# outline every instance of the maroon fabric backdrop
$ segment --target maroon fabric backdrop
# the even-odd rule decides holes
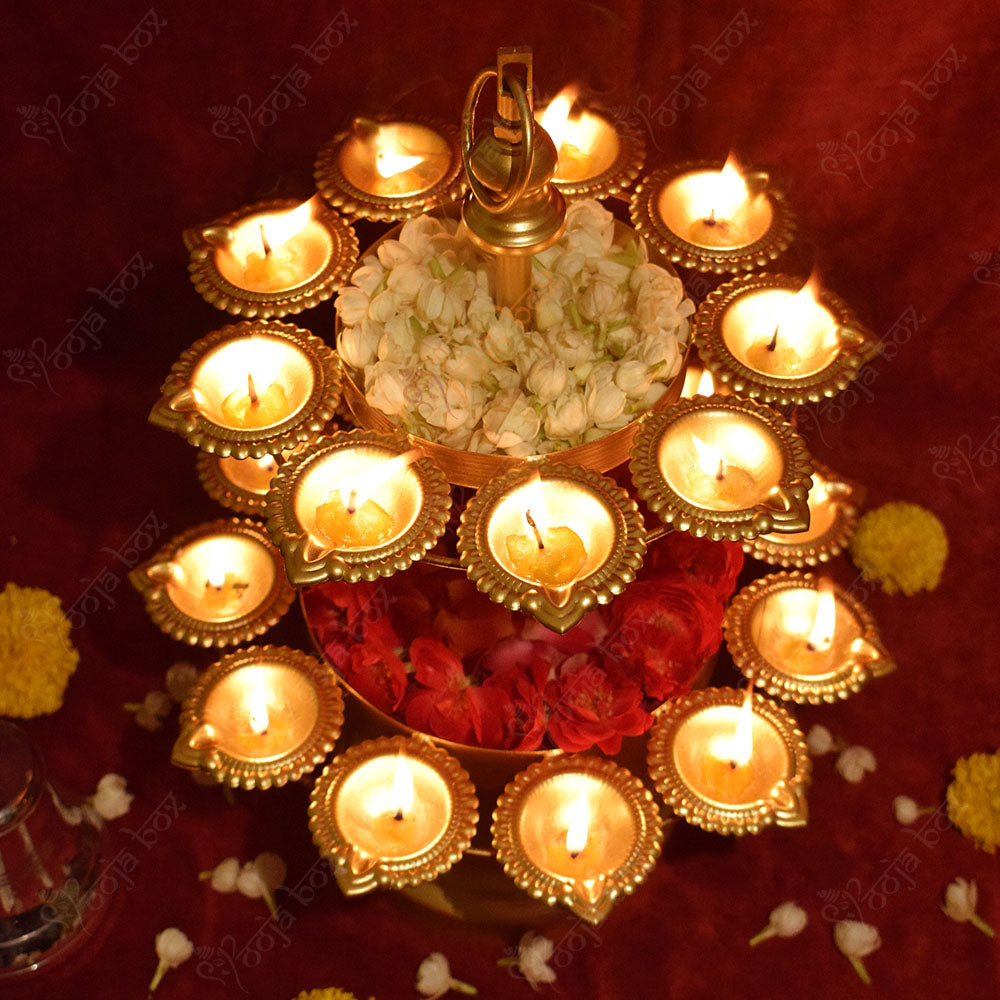
[[[260,906],[210,892],[195,875],[227,855],[279,850],[295,883],[316,860],[305,823],[306,787],[238,796],[234,806],[169,765],[173,723],[153,735],[138,728],[120,706],[160,684],[164,668],[185,652],[150,624],[115,554],[150,511],[173,533],[221,513],[196,484],[193,449],[145,423],[167,368],[186,345],[227,320],[192,292],[179,233],[183,228],[263,197],[310,194],[314,153],[352,114],[392,109],[457,119],[466,85],[502,44],[532,44],[538,91],[548,96],[571,78],[646,128],[650,166],[737,150],[747,162],[777,165],[803,224],[796,261],[814,257],[824,280],[898,349],[872,363],[878,379],[820,415],[807,432],[814,454],[870,487],[872,503],[905,498],[934,508],[949,529],[952,553],[938,592],[909,599],[874,594],[869,601],[901,669],[845,704],[797,711],[803,727],[821,721],[847,740],[872,747],[879,769],[857,786],[843,782],[829,757],[816,760],[809,827],[730,841],[682,829],[647,882],[576,952],[561,944],[557,995],[578,997],[861,996],[866,990],[834,948],[821,894],[873,887],[904,848],[920,860],[912,884],[863,903],[863,916],[880,927],[884,946],[868,960],[875,996],[988,998],[998,994],[997,944],[940,914],[941,890],[957,874],[979,881],[984,919],[1000,926],[997,862],[949,829],[934,846],[915,841],[891,817],[893,795],[939,803],[955,758],[998,746],[995,586],[997,464],[985,444],[997,426],[995,325],[999,298],[996,111],[1000,74],[995,14],[987,4],[823,1],[794,5],[765,0],[727,3],[392,4],[345,0],[351,32],[321,66],[303,53],[341,8],[339,4],[152,3],[165,26],[136,53],[120,48],[151,2],[25,5],[5,15],[4,298],[0,411],[3,579],[49,588],[69,607],[103,569],[120,585],[74,636],[83,658],[59,713],[27,724],[59,783],[85,792],[108,770],[124,774],[136,796],[130,816],[112,825],[110,851],[136,847],[121,827],[137,828],[171,791],[184,808],[165,835],[147,850],[100,932],[73,962],[4,995],[139,996],[153,971],[153,935],[173,923],[215,956],[240,953],[259,928]],[[384,999],[409,997],[418,961],[437,949],[487,998],[531,995],[528,986],[494,965],[518,935],[432,918],[385,894],[348,902],[330,885],[296,913],[287,939],[206,979],[193,960],[165,979],[160,996],[291,998],[300,988],[332,984]],[[299,100],[251,134],[225,134],[226,108],[257,108],[296,63],[312,74]],[[51,353],[89,308],[106,320],[95,344],[33,381],[15,366]],[[801,937],[746,948],[774,904],[797,899],[811,919]],[[119,75],[108,95],[53,130],[45,109],[63,111],[104,66]],[[661,104],[692,67],[709,76],[674,123]],[[118,302],[98,297],[137,253],[153,269]],[[328,302],[296,321],[329,336],[334,309]],[[879,131],[904,101],[919,114],[905,133]],[[304,642],[295,613],[269,638]],[[912,308],[921,322],[906,343],[893,324]],[[951,50],[960,62],[951,77],[933,68]],[[726,28],[745,15],[750,32],[727,40]],[[843,559],[834,570],[844,584],[856,575]],[[964,451],[970,460],[947,468],[939,463]]]

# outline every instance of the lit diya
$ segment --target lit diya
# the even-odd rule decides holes
[[[275,646],[245,647],[223,657],[200,676],[185,699],[180,718],[181,731],[171,757],[178,766],[210,773],[218,782],[247,789],[280,786],[299,779],[323,761],[336,742],[344,720],[343,701],[332,669],[298,650]]]
[[[811,463],[801,438],[775,411],[749,400],[715,395],[686,398],[644,419],[634,443],[630,467],[639,496],[665,523],[698,536],[737,541],[770,532],[802,531],[809,527],[807,497],[811,482]]]
[[[864,605],[831,580],[797,572],[784,572],[767,576],[740,590],[727,610],[723,626],[727,644],[738,670],[769,694],[795,702],[816,704],[843,699],[860,690],[871,679],[889,673],[896,668],[883,645],[874,619]]]
[[[250,514],[262,514],[271,480],[276,472],[282,456],[267,454],[259,458],[240,459],[199,452],[196,464],[199,480],[207,493],[220,504],[234,511]]]
[[[448,520],[451,500],[448,485],[437,467],[401,437],[368,431],[336,432],[319,445],[290,457],[273,478],[267,504],[270,534],[283,553],[289,579],[297,585],[318,583],[330,579],[373,580],[407,568],[432,548],[443,533]]]
[[[420,118],[397,120],[354,118],[349,129],[336,135],[320,152],[313,171],[318,189],[328,202],[353,217],[385,221],[395,221],[419,215],[432,208],[460,197],[465,188],[457,127]]]
[[[300,204],[293,200],[270,201],[248,206],[206,225],[185,231],[184,240],[190,254],[189,271],[196,290],[213,306],[239,316],[266,318],[295,314],[330,298],[344,282],[357,262],[358,240],[348,221],[321,202],[317,197]]]
[[[161,388],[161,396],[148,417],[153,424],[177,433],[202,450],[224,457],[261,459],[316,439],[333,417],[340,398],[341,374],[338,357],[321,339],[300,328],[279,322],[253,321],[227,326],[206,335],[181,354]]]
[[[632,195],[630,213],[635,229],[672,261],[686,268],[717,273],[748,271],[765,265],[782,254],[789,247],[795,228],[795,219],[783,195],[765,171],[753,170],[744,174],[731,156],[722,167],[710,162],[687,163],[661,169],[643,179]]]
[[[285,575],[281,554],[269,540],[262,526],[252,520],[217,520],[188,529],[129,574],[130,581],[143,596],[148,614],[159,628],[172,637],[192,645],[221,647],[251,640],[273,626],[289,608],[295,594]]]
[[[874,335],[859,325],[853,312],[840,298],[827,291],[817,291],[813,278],[803,284],[802,279],[770,273],[741,276],[723,285],[710,294],[694,316],[694,340],[703,362],[722,383],[728,383],[737,393],[781,405],[819,401],[846,388],[864,363],[879,353]]]
[[[843,551],[852,536],[857,523],[859,509],[863,506],[865,491],[859,484],[844,479],[813,458],[812,486],[807,497],[809,512],[809,527],[801,532],[765,534],[744,543],[744,550],[755,558],[768,563],[788,567],[814,566],[829,560]]]
[[[770,824],[801,827],[807,820],[806,790],[812,769],[803,735],[788,711],[759,694],[728,688],[706,688],[663,705],[649,737],[648,754],[649,773],[659,793],[678,816],[699,827],[724,834],[757,833]]]
[[[536,112],[536,119],[552,140],[558,155],[558,164],[552,182],[566,198],[583,197],[606,198],[628,188],[638,176],[645,158],[645,143],[637,132],[619,129],[608,117],[598,111],[579,107],[577,101],[578,88],[566,87],[540,112]]]
[[[601,923],[618,900],[642,883],[658,858],[663,841],[659,811],[650,791],[629,771],[606,759],[581,755],[557,755],[531,765],[506,786],[494,812],[492,828],[494,850],[507,875],[523,890],[550,905],[563,904],[578,916],[594,925]]]
[[[433,880],[459,861],[470,844],[478,822],[478,805],[473,784],[456,759],[424,737],[382,737],[353,746],[332,761],[318,779],[310,797],[309,825],[320,853],[332,863],[338,883],[347,897],[362,894],[380,888],[400,889]]]
[[[634,500],[611,479],[578,467],[545,463],[526,463],[519,469],[495,479],[478,491],[463,512],[458,533],[458,556],[471,580],[492,600],[513,610],[524,609],[553,631],[565,632],[593,606],[607,603],[636,577],[646,546],[642,520]]]

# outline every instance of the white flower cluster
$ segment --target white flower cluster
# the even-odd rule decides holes
[[[616,246],[614,217],[594,200],[570,204],[565,234],[556,245],[533,257],[534,329],[525,329],[508,308],[497,309],[493,295],[494,267],[466,238],[458,223],[424,216],[405,223],[397,240],[384,240],[339,293],[336,306],[342,326],[337,347],[346,365],[364,372],[364,390],[368,403],[396,419],[407,431],[448,446],[482,453],[501,452],[516,456],[554,452],[599,438],[621,427],[656,403],[679,370],[688,335],[688,319],[694,308],[676,277],[649,261],[639,237],[627,247]]]

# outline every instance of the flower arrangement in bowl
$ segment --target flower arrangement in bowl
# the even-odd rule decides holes
[[[667,535],[654,548],[639,578],[612,605],[594,610],[561,636],[488,600],[466,578],[448,570],[419,567],[407,574],[371,584],[324,583],[303,592],[304,613],[318,648],[341,677],[346,688],[396,724],[463,747],[518,754],[517,770],[526,765],[522,754],[556,749],[573,752],[597,749],[611,755],[619,753],[624,738],[646,733],[661,702],[687,693],[721,642],[723,612],[744,561],[740,546],[675,532]]]
[[[624,461],[640,414],[676,398],[689,341],[689,321],[694,309],[673,269],[650,261],[643,240],[593,199],[570,204],[564,234],[556,244],[532,258],[533,314],[527,321],[494,303],[495,263],[472,244],[458,219],[425,215],[402,224],[374,246],[337,297],[338,352],[347,369],[347,399],[360,424],[377,429],[400,428],[420,439],[453,482],[476,487],[526,456],[559,452],[561,459],[603,472]]]

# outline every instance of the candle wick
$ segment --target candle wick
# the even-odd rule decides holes
[[[525,510],[525,518],[528,524],[534,533],[537,544],[539,550],[543,550],[545,546],[540,532],[535,521],[531,515],[530,510]]]
[[[404,816],[402,808],[398,808],[394,816],[394,821],[400,822],[403,820]]]
[[[731,770],[735,771],[738,767],[738,763],[734,760],[730,760],[729,762],[729,766]]]
[[[266,236],[263,224],[261,222],[259,229],[265,258],[271,254],[272,249],[266,237]]]
[[[574,860],[578,858],[580,854],[580,850],[573,850],[569,852],[570,858]]]
[[[777,346],[779,326],[776,325],[772,338],[767,346],[767,350],[771,352],[775,351]]]
[[[251,405],[256,407],[259,403],[259,399],[251,373],[248,373],[247,381],[248,387],[248,391]]]
[[[717,481],[723,481],[725,478],[725,463],[724,459],[720,458],[719,463],[718,470],[715,477]]]
[[[717,222],[715,217],[715,213],[714,208],[712,208],[709,216],[703,220],[704,225],[711,227],[715,226]]]
[[[353,515],[356,510],[357,500],[358,494],[356,489],[350,489],[347,507],[347,513]]]

